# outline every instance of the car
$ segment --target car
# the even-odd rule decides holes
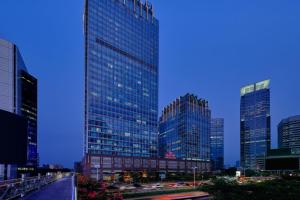
[[[136,189],[136,187],[128,185],[129,186],[122,186],[121,185],[120,190],[124,191],[122,190],[132,190]]]
[[[175,188],[179,188],[184,187],[184,185],[178,184],[177,183],[172,187]]]
[[[154,188],[150,187],[144,187],[143,190],[152,190]]]
[[[152,185],[152,188],[163,188],[163,186],[159,183]]]

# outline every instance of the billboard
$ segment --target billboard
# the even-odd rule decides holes
[[[26,164],[27,156],[27,120],[19,116],[12,113],[0,110],[0,164],[19,164],[21,165]]]

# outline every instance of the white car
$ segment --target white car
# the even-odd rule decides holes
[[[154,188],[150,187],[144,187],[143,190],[152,190]]]
[[[164,187],[160,184],[159,183],[152,185],[152,188],[162,188]]]
[[[120,189],[121,191],[126,190],[133,190],[137,188],[133,186],[121,186]]]

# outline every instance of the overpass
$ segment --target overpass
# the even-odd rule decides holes
[[[46,200],[50,199],[61,200],[71,200],[75,199],[74,195],[75,191],[73,183],[73,177],[68,173],[64,174],[58,173],[47,175],[48,176],[31,177],[19,179],[11,180],[0,182],[0,200],[20,199],[25,200]]]

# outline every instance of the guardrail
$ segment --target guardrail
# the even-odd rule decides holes
[[[53,175],[41,176],[36,177],[32,177],[17,179],[0,182],[0,200],[8,200],[15,199],[19,197],[23,197],[28,193],[32,191],[37,190],[44,186],[56,181],[57,180],[62,178],[64,176],[61,174],[57,174]]]

